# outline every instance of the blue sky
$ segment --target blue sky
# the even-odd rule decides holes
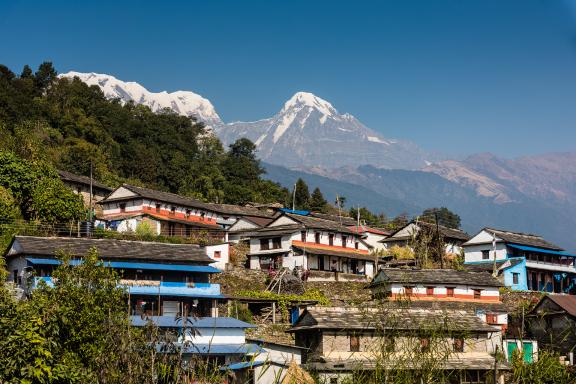
[[[426,148],[458,155],[488,151],[507,157],[555,151],[575,151],[576,132],[576,0],[528,0],[318,1],[248,1],[33,1],[0,1],[0,62],[19,72],[24,63],[35,67],[43,60],[52,60],[60,73],[72,70],[113,74],[120,79],[136,81],[153,91],[192,90],[210,99],[224,121],[253,120],[272,116],[295,91],[310,91],[331,102],[339,111],[352,113],[368,126],[389,137],[409,139]]]

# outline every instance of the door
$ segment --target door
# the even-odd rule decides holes
[[[318,257],[318,269],[321,271],[325,270],[324,269],[324,256],[320,255],[316,257]]]
[[[532,363],[533,359],[533,344],[530,342],[524,342],[523,345],[523,356],[524,362],[528,363]]]
[[[516,341],[509,341],[508,344],[508,360],[511,361],[513,357],[514,351],[518,349]]]

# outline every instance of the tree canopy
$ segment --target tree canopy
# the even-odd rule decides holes
[[[436,224],[436,217],[438,220],[438,224],[448,228],[459,229],[461,224],[461,220],[459,215],[451,211],[445,207],[439,208],[429,208],[423,211],[420,217],[421,220],[426,222]]]

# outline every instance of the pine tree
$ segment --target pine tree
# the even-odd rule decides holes
[[[35,84],[38,91],[43,91],[53,82],[57,79],[57,73],[53,66],[51,62],[43,62],[39,67],[35,75]]]
[[[24,65],[23,69],[21,73],[20,78],[25,79],[33,78],[34,75],[33,74],[32,70],[29,65]]]
[[[327,202],[324,197],[322,193],[318,187],[316,187],[313,192],[310,198],[310,202],[309,207],[310,210],[315,211],[323,212],[326,210]]]

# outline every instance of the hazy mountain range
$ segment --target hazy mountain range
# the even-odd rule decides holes
[[[449,160],[450,154],[441,155],[428,153],[413,143],[397,139],[390,139],[365,126],[355,117],[347,113],[341,114],[327,101],[307,92],[297,92],[274,116],[253,122],[223,123],[210,101],[192,92],[185,91],[152,93],[135,82],[124,82],[108,75],[70,72],[61,76],[69,77],[77,76],[86,83],[99,86],[107,97],[144,104],[155,110],[169,108],[182,115],[193,116],[202,121],[227,145],[241,137],[246,137],[256,143],[260,158],[265,162],[269,178],[289,187],[301,176],[311,187],[319,186],[329,200],[334,200],[336,193],[346,196],[349,204],[366,206],[372,210],[393,216],[403,212],[414,215],[429,207],[446,206],[461,215],[464,229],[472,233],[484,226],[542,234],[549,240],[569,249],[576,249],[576,239],[571,235],[576,224],[576,153],[555,153],[504,160],[491,154],[475,154],[463,160]]]

